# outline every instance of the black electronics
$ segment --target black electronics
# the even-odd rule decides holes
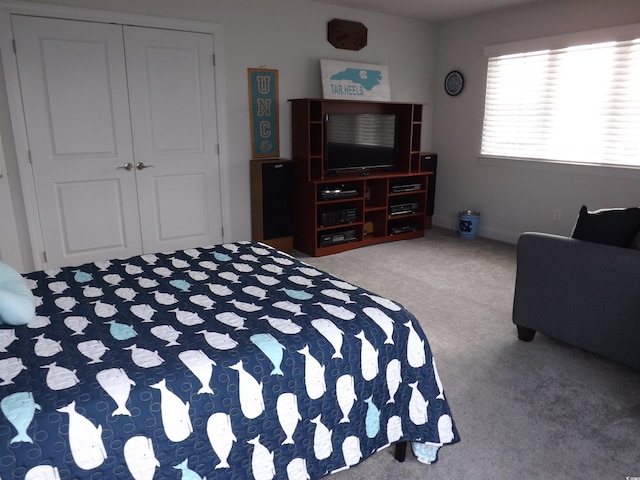
[[[431,217],[434,213],[434,209],[435,193],[436,181],[437,161],[438,155],[433,153],[421,155],[421,171],[426,172],[433,172],[433,174],[428,176],[427,187],[426,215]]]
[[[343,230],[336,232],[320,234],[319,241],[321,247],[329,246],[351,241],[356,239],[355,229],[351,229],[347,230]]]
[[[353,188],[346,187],[342,185],[323,186],[319,191],[320,199],[325,200],[332,200],[337,199],[350,198],[358,196],[357,190]]]
[[[327,172],[336,172],[342,170],[385,168],[392,168],[396,166],[397,148],[397,131],[398,117],[394,114],[368,114],[325,114],[325,132],[324,167]]]
[[[422,188],[422,184],[420,183],[412,183],[410,184],[392,185],[390,191],[391,189],[391,193],[398,193],[416,191],[420,190]]]
[[[389,215],[394,216],[399,215],[410,214],[415,213],[418,209],[418,202],[410,202],[408,203],[398,204],[389,206]]]
[[[356,221],[356,208],[344,208],[346,209],[333,210],[320,212],[319,222],[321,227],[325,227],[335,225],[350,223]]]
[[[405,226],[401,226],[393,227],[391,229],[391,234],[393,235],[397,234],[413,232],[417,230],[417,226],[415,225],[403,225]]]

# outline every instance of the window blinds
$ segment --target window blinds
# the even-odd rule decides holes
[[[499,55],[489,56],[481,153],[488,156],[511,157],[594,164],[640,166],[640,32],[635,39]]]

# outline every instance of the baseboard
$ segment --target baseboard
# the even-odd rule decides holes
[[[481,218],[478,228],[478,236],[492,239],[512,244],[516,244],[518,239],[522,232],[516,232],[484,225]],[[432,218],[433,225],[444,228],[458,231],[459,227],[458,221],[456,218],[434,215]]]

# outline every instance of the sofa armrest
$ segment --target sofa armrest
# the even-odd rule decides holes
[[[588,242],[550,234],[527,232],[520,236],[517,247],[517,269],[512,321],[518,326],[522,338],[534,330],[624,363],[640,368],[640,251]]]

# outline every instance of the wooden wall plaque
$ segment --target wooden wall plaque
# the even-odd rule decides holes
[[[367,28],[363,23],[345,20],[335,19],[328,22],[328,41],[336,48],[351,50],[359,50],[367,45]]]

